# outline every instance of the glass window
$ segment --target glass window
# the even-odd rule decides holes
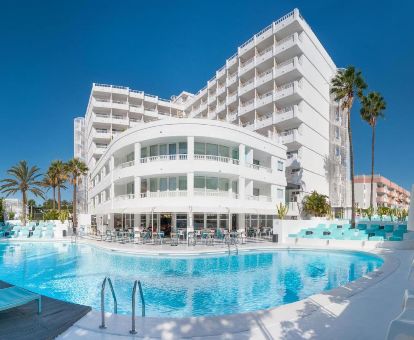
[[[206,146],[206,155],[213,155],[217,156],[218,154],[218,145],[216,144],[211,144],[207,143]]]
[[[278,160],[277,163],[277,170],[279,171],[283,171],[283,161]]]
[[[234,193],[238,193],[238,181],[232,181],[232,192]]]
[[[147,179],[141,179],[141,193],[145,193],[147,190]]]
[[[253,164],[258,165],[260,165],[260,161],[255,159],[253,159]]]
[[[179,145],[179,154],[187,154],[187,142],[180,142]]]
[[[205,143],[203,143],[195,142],[194,145],[194,153],[197,154],[204,155],[205,153]]]
[[[277,189],[277,198],[279,199],[283,199],[284,193],[283,194],[283,189]]]
[[[179,190],[187,190],[187,177],[185,176],[180,176],[179,179]]]
[[[238,161],[239,157],[239,150],[235,148],[233,149],[232,150],[232,157],[233,159],[237,159]]]
[[[169,177],[168,186],[169,186],[169,190],[171,191],[175,191],[177,188],[177,181],[176,177]]]
[[[217,190],[218,188],[218,178],[216,177],[206,177],[206,188],[210,190]]]
[[[127,183],[127,192],[125,193],[129,194],[127,195],[134,194],[134,182],[130,182],[132,183]]]
[[[226,214],[222,214],[220,215],[219,226],[220,228],[225,229],[227,230],[228,228],[228,217],[230,217]]]
[[[160,145],[159,146],[159,155],[167,155],[167,144],[162,144]]]
[[[210,229],[217,229],[217,214],[207,214],[206,225],[207,223],[206,227]]]
[[[141,228],[145,228],[146,226],[146,214],[141,214]]]
[[[230,151],[229,147],[224,146],[220,145],[218,147],[218,155],[224,157],[229,157],[230,153]]]
[[[150,181],[150,192],[156,192],[158,188],[157,182],[157,178],[151,178]]]
[[[187,215],[185,214],[177,214],[176,217],[176,227],[179,229],[186,229],[187,225]]]
[[[126,161],[129,162],[134,161],[134,152],[132,152],[128,154],[126,158]]]
[[[150,146],[150,157],[157,156],[158,156],[158,145],[154,145]]]
[[[253,196],[259,196],[260,194],[260,189],[258,188],[253,188]]]
[[[206,178],[203,176],[195,176],[194,179],[194,188],[203,188],[203,190],[206,186]]]
[[[173,144],[169,144],[169,155],[175,155],[177,150],[176,144],[175,143]]]
[[[195,230],[199,230],[204,228],[204,215],[202,214],[194,214],[193,218],[194,222],[194,228]]]
[[[222,191],[228,191],[229,189],[229,179],[224,178],[220,178],[219,181],[219,190]]]
[[[141,148],[141,158],[146,158],[148,156],[147,153],[147,149],[148,148],[145,147]]]
[[[159,181],[159,185],[160,191],[167,191],[168,185],[168,178],[160,178]]]

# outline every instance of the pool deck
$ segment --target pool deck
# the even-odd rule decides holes
[[[187,338],[198,339],[348,339],[384,339],[390,322],[401,312],[401,305],[404,292],[408,284],[408,275],[414,256],[414,250],[400,250],[374,249],[369,252],[382,256],[385,261],[381,268],[345,286],[315,295],[303,300],[264,311],[215,317],[183,318],[179,319],[169,318],[136,317],[137,334],[133,337],[128,333],[131,328],[131,317],[106,313],[107,330],[99,330],[100,316],[99,311],[92,311],[57,338],[62,340],[83,339],[179,339]],[[115,251],[121,251],[140,254],[167,254],[184,255],[227,251],[227,246],[203,246],[189,247],[182,245],[175,247],[168,245],[126,245],[89,240],[80,241]],[[286,249],[287,246],[267,242],[239,246],[239,251],[258,249]],[[307,247],[297,247],[290,245],[290,249],[307,249]],[[319,247],[320,251],[333,248]]]
[[[0,339],[5,340],[17,339],[21,340],[44,339],[53,339],[73,325],[77,321],[91,311],[91,307],[66,302],[42,296],[42,312],[39,316],[37,313],[37,301],[33,301],[25,305],[8,310],[0,312]],[[0,280],[0,288],[5,288],[11,286]]]

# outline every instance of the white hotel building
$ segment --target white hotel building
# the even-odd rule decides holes
[[[346,136],[346,120],[337,104],[332,101],[329,94],[329,82],[338,69],[297,9],[265,28],[239,47],[237,53],[230,57],[203,89],[194,94],[184,92],[167,100],[125,87],[97,84],[93,85],[85,117],[75,119],[75,156],[84,159],[90,169],[84,192],[80,192],[80,203],[85,202],[84,209],[96,219],[96,225],[123,226],[160,226],[167,231],[170,226],[196,228],[220,226],[226,228],[240,229],[270,226],[278,202],[291,202],[289,215],[296,216],[301,212],[298,204],[303,196],[314,190],[329,196],[333,206],[339,208],[348,206],[348,144]]]

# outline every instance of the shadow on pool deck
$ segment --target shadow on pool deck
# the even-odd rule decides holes
[[[0,339],[4,340],[37,339],[35,340],[53,339],[73,325],[77,321],[88,313],[91,309],[91,307],[79,305],[58,300],[42,296],[42,312],[39,316],[37,313],[37,301],[33,301],[23,306],[0,312]],[[0,280],[0,288],[5,288],[11,286]]]

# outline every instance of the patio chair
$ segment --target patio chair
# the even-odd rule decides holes
[[[34,293],[22,288],[15,286],[11,287],[0,289],[0,311],[2,311],[21,306],[26,304],[37,299],[38,303],[38,314],[42,313],[41,312],[41,295]]]

